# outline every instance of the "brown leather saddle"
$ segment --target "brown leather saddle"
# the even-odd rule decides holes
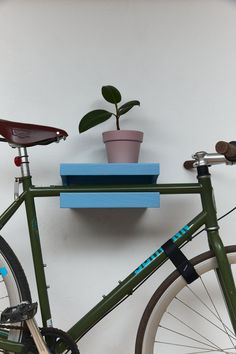
[[[4,139],[1,140],[7,141],[10,145],[18,147],[28,147],[38,145],[47,145],[53,142],[57,142],[61,140],[61,139],[65,139],[68,135],[64,130],[52,127],[33,124],[30,124],[5,120],[0,119],[0,135],[2,135]]]

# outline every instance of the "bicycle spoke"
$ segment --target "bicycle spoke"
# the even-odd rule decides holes
[[[199,347],[195,346],[196,347],[186,344],[177,344],[178,347],[182,346],[183,347],[201,350],[201,352],[198,351],[194,353],[194,351],[188,354],[196,354],[213,352],[217,352],[229,354],[232,354],[231,350],[235,350],[235,347],[231,337],[226,329],[227,325],[223,325],[223,321],[224,320],[220,319],[220,314],[217,318],[223,326],[223,329],[217,325],[208,318],[190,306],[184,301],[177,297],[175,299],[202,318],[208,323],[212,325],[222,332],[226,334],[230,341],[232,345],[232,348],[227,348],[223,349],[214,343],[208,338],[195,329],[186,322],[174,314],[169,311],[166,312],[166,314],[173,318],[178,322],[184,326],[192,331],[203,339],[203,341],[195,338],[186,334],[180,332],[160,324],[159,327],[165,330],[192,341],[199,344]],[[165,342],[166,344],[169,343],[169,345],[176,345],[176,343]],[[205,304],[208,307],[202,299],[201,303]],[[157,343],[161,343],[158,340]],[[217,314],[218,312],[216,308]]]
[[[176,343],[167,342],[163,341],[155,341],[155,343],[160,344],[168,345],[173,346],[187,348],[201,350],[201,351],[194,352],[188,353],[184,353],[187,354],[199,354],[215,352],[219,352],[228,354],[232,354],[233,353],[227,351],[230,350],[234,350],[234,348],[230,348],[220,349],[207,349],[195,346],[187,345]]]
[[[206,292],[209,297],[212,304],[216,311],[216,313],[205,303],[206,302],[202,300],[191,288],[192,287],[187,286],[188,290],[196,297],[203,306],[205,306],[208,311],[219,321],[220,321],[224,328],[229,332],[230,332],[233,338],[236,339],[235,335],[231,329],[224,323],[219,314],[211,297],[209,293],[204,283],[204,285],[203,286],[206,291]],[[203,277],[200,277],[201,281],[203,281],[202,278]],[[216,314],[217,312],[217,316]]]
[[[9,298],[9,297],[7,294],[6,296],[0,297],[0,300],[7,299],[5,298]]]
[[[168,345],[173,346],[187,348],[202,350],[204,350],[205,354],[206,352],[210,352],[212,351],[212,349],[205,350],[205,348],[189,345],[182,344],[169,342],[161,341],[155,341],[155,343]],[[213,350],[214,351],[218,351],[218,349],[213,349]],[[202,351],[201,353],[203,353]]]
[[[232,332],[224,322],[205,284],[204,280],[200,276],[201,283],[204,290],[213,308],[212,310],[207,303],[205,297],[204,299],[200,296],[192,289],[188,285],[187,288],[194,296],[214,317],[222,325],[220,326],[215,323],[205,314],[204,315],[198,310],[197,310],[188,304],[183,300],[176,296],[175,300],[179,302],[186,307],[191,311],[196,314],[206,322],[213,326],[226,335],[230,342],[232,346],[231,348],[221,348],[216,344],[204,335],[199,331],[198,331],[181,318],[183,316],[176,315],[168,310],[166,313],[168,315],[197,335],[203,340],[197,339],[189,335],[180,332],[162,325],[158,326],[161,328],[199,344],[199,346],[193,346],[186,344],[179,344],[176,346],[180,347],[181,346],[187,348],[197,349],[197,351],[188,354],[196,354],[213,352],[217,352],[229,354],[233,354],[232,349],[235,353],[235,346],[233,341],[235,340],[235,336]],[[172,345],[176,345],[176,343],[164,342],[167,344]],[[156,342],[161,343],[160,340]]]
[[[199,351],[201,352],[197,351],[198,352],[184,353],[187,354],[203,354],[207,353],[218,352],[222,353],[231,354],[235,353],[235,351],[233,352],[228,352],[228,350],[234,350],[234,348],[229,348],[220,350],[213,351],[215,350]]]
[[[204,336],[199,332],[194,329],[186,323],[171,313],[169,312],[166,313],[168,314],[174,318],[179,322],[185,326],[198,335],[202,338],[206,340],[221,351],[221,348],[211,341],[211,340]]]
[[[233,347],[235,347],[235,345],[233,341],[233,338],[235,341],[235,335],[231,329],[227,326],[223,320],[209,291],[206,285],[206,284],[202,278],[201,276],[200,279],[200,280],[207,296],[214,309],[214,311],[211,311],[211,310],[206,304],[204,301],[201,301],[200,297],[198,297],[199,299],[205,306],[215,317],[221,324]],[[194,294],[194,293],[191,288],[192,293]]]
[[[194,342],[198,342],[196,343],[205,345],[205,348],[200,348],[203,349],[210,349],[219,350],[218,347],[210,345],[209,344],[196,339],[189,336],[180,332],[174,330],[169,328],[162,325],[159,325],[159,327],[166,330],[170,332],[178,335],[185,338],[189,339]],[[224,352],[222,351],[224,350],[220,349],[221,352]],[[185,346],[184,344],[183,346]]]
[[[228,331],[228,328],[224,323],[220,315],[212,298],[202,278],[203,277],[200,277],[201,281],[206,292],[216,312],[219,319],[219,320],[224,328],[225,329],[225,333],[229,336],[228,337],[234,347],[234,344],[232,340],[232,335],[231,337]],[[232,333],[231,330],[230,332]],[[234,338],[235,340],[235,335]]]
[[[224,330],[224,332],[227,336],[233,347],[235,346],[233,340],[234,339],[235,340],[236,339],[234,334],[230,328],[225,324],[221,316],[220,315],[218,310],[206,285],[201,276],[200,279],[203,288],[206,294],[208,299],[209,299],[214,311],[212,310],[200,296],[196,294],[190,286],[187,286],[188,289],[203,306],[220,322]]]
[[[218,329],[222,332],[234,339],[236,338],[233,337],[220,327],[210,320],[210,319],[203,315],[201,313],[190,306],[182,300],[177,297],[174,298],[181,303],[195,313],[201,317],[206,321]]]

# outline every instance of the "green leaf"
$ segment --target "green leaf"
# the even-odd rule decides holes
[[[81,120],[79,124],[79,131],[80,133],[84,132],[89,129],[109,119],[112,115],[112,113],[108,111],[98,109],[100,110],[95,110],[91,111],[84,116]]]
[[[132,100],[134,101],[130,101],[121,106],[118,110],[119,115],[122,115],[126,113],[130,110],[135,106],[140,106],[140,102],[136,100]]]
[[[116,104],[120,102],[121,100],[121,95],[119,91],[113,86],[107,85],[109,86],[103,86],[102,89],[102,94],[104,98],[104,99],[110,103]]]

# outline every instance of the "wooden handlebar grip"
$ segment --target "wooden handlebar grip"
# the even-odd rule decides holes
[[[185,161],[183,165],[185,169],[190,170],[188,169],[193,169],[194,168],[193,163],[194,165],[195,160],[188,160],[186,161]]]
[[[234,157],[236,157],[236,145],[229,143],[228,143],[224,141],[220,141],[216,144],[215,148],[217,152],[226,156],[226,158],[229,157],[229,158]]]

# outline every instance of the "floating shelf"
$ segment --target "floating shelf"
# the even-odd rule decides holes
[[[155,184],[159,174],[159,163],[131,163],[87,164],[61,164],[60,171],[63,184],[68,186],[79,185],[99,185],[148,184]],[[61,193],[60,198],[60,202],[61,208],[160,208],[160,200],[159,193],[155,192],[90,192],[72,193]]]

